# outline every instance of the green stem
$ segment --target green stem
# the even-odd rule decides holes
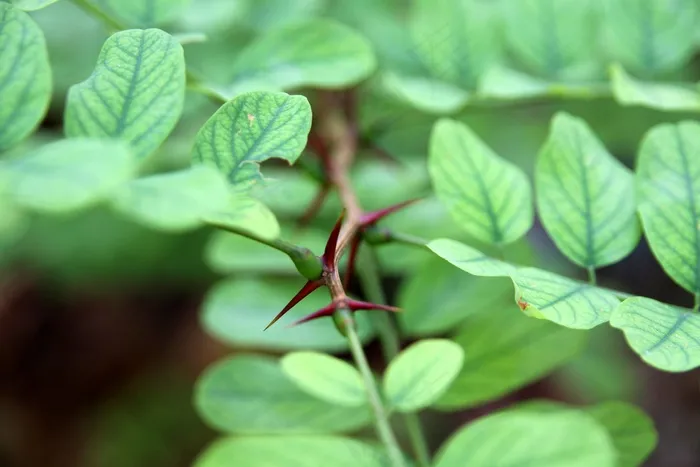
[[[359,280],[367,299],[373,303],[382,304],[387,304],[387,300],[381,285],[381,280],[378,269],[376,250],[372,247],[364,257],[363,265],[358,271]],[[371,315],[378,333],[386,362],[390,362],[400,352],[400,338],[389,314],[385,313],[375,313]],[[430,463],[430,454],[420,421],[415,413],[407,413],[402,416],[419,467],[428,467]]]
[[[589,283],[592,285],[596,285],[596,275],[595,268],[592,266],[587,267],[587,268]]]
[[[351,353],[363,380],[370,404],[374,413],[377,432],[380,439],[385,447],[392,467],[406,467],[405,459],[389,423],[388,412],[384,406],[378,389],[356,329],[354,320],[349,310],[345,309],[341,309],[336,312],[344,322],[344,329],[346,333]]]

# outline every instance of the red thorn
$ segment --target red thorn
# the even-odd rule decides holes
[[[323,258],[324,264],[328,269],[332,269],[334,266],[336,253],[337,243],[340,232],[342,226],[342,222],[344,217],[345,211],[343,211],[337,221],[332,231],[331,232],[325,247]]]
[[[350,249],[348,258],[348,262],[346,270],[344,277],[344,283],[347,288],[354,271],[354,266],[359,249],[360,244],[361,240],[360,236],[355,236],[352,240],[350,245]]]
[[[308,281],[302,288],[290,301],[265,328],[266,331],[270,327],[292,308],[307,296],[314,291],[323,285],[323,281],[319,279],[314,281]]]
[[[394,312],[401,312],[400,308],[395,307],[391,306],[373,303],[354,300],[350,299],[346,299],[346,304],[349,309],[353,311],[362,310],[380,310]]]
[[[377,222],[383,218],[403,208],[420,200],[422,198],[414,198],[383,209],[378,210],[370,212],[363,214],[360,218],[360,223],[364,228]]]
[[[288,327],[292,327],[301,324],[323,317],[330,316],[334,313],[336,308],[334,303],[331,303],[323,308],[300,319],[289,325]]]

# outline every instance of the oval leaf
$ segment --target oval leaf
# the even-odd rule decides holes
[[[468,317],[464,322],[460,332],[452,339],[464,350],[465,360],[458,376],[438,403],[438,408],[445,410],[472,407],[497,398],[545,376],[577,355],[585,347],[587,332],[569,329],[545,321],[528,318],[512,307],[500,307]]]
[[[368,77],[375,70],[376,62],[371,45],[367,40],[349,27],[327,19],[312,19],[274,30],[261,36],[241,52],[234,64],[234,73],[232,89],[234,94],[254,89],[283,90],[305,87],[324,88],[341,88],[350,86]]]
[[[177,18],[184,8],[191,0],[84,0],[93,5],[108,16],[114,18],[124,26],[140,28],[150,27],[162,25],[173,19]]]
[[[516,266],[487,256],[481,252],[465,244],[449,239],[437,239],[428,243],[428,248],[442,258],[455,266],[472,275],[488,277],[508,277],[517,270]]]
[[[88,79],[71,87],[68,94],[65,117],[65,130],[68,137],[86,136],[119,138],[130,143],[139,159],[147,156],[157,149],[174,128],[182,112],[185,94],[185,68],[183,47],[170,35],[158,29],[120,31],[108,38],[101,50],[96,68]]]
[[[382,73],[381,84],[388,94],[395,98],[403,101],[422,111],[439,115],[451,114],[459,110],[468,103],[470,96],[468,92],[450,83],[433,78],[406,75],[394,72],[389,71]]]
[[[239,190],[247,190],[261,177],[258,165],[262,161],[272,158],[281,158],[292,164],[297,160],[306,145],[307,136],[311,126],[311,108],[306,98],[302,96],[292,96],[284,93],[250,92],[238,96],[221,107],[205,124],[196,136],[192,159],[193,164],[203,164],[215,167],[227,176],[229,183]]]
[[[85,139],[74,139],[55,142],[44,146],[23,157],[6,161],[3,168],[9,175],[5,189],[18,205],[39,211],[58,213],[85,208],[107,198],[120,186],[132,178],[135,172],[135,158],[129,148],[122,142]]]
[[[403,351],[389,364],[384,377],[384,392],[391,406],[402,412],[411,412],[428,406],[435,402],[448,388],[461,369],[464,358],[464,354],[460,346],[448,340],[442,339],[425,339],[412,345]]]
[[[525,409],[521,410],[513,409],[484,417],[466,426],[450,438],[438,453],[435,467],[499,467],[527,465],[542,467],[616,467],[616,453],[610,438],[603,427],[585,412],[566,409],[560,410],[553,409],[545,413]]]
[[[689,310],[669,305],[644,297],[634,297],[626,300],[615,310],[610,319],[611,326],[622,330],[630,347],[650,365],[669,372],[685,372],[700,366],[700,315]]]
[[[8,0],[12,5],[22,10],[27,11],[35,11],[46,7],[54,3],[59,0]]]
[[[215,442],[202,453],[193,467],[269,467],[273,466],[296,467],[317,467],[321,466],[344,467],[382,467],[387,466],[378,450],[354,439],[322,435],[317,436],[274,436],[234,437],[222,439]]]
[[[693,122],[682,122],[676,125],[664,124],[652,128],[644,137],[640,147],[636,170],[638,187],[639,209],[645,233],[653,253],[669,276],[688,291],[700,297],[700,176],[700,124]]]
[[[515,288],[516,302],[523,312],[527,315],[548,320],[563,326],[575,329],[590,329],[608,320],[610,315],[620,302],[618,298],[611,292],[552,273],[534,268],[521,268],[511,275]]]
[[[335,330],[332,320],[316,320],[287,329],[283,326],[274,326],[263,332],[269,322],[297,292],[303,283],[293,279],[283,280],[273,280],[269,278],[264,281],[251,279],[236,278],[219,282],[207,294],[202,307],[202,325],[207,332],[222,342],[241,347],[252,347],[270,350],[284,350],[307,349],[331,351],[343,351],[347,349],[347,340]],[[281,322],[291,322],[323,307],[328,303],[328,296],[323,290],[317,290],[287,313]],[[361,339],[364,343],[374,334],[365,314],[358,314],[356,318]],[[291,260],[286,259],[294,270]]]
[[[203,217],[205,223],[224,229],[232,228],[238,231],[246,231],[262,239],[270,240],[275,239],[280,236],[280,226],[275,216],[272,211],[259,201],[246,195],[235,194],[226,197],[227,203],[223,208],[217,206],[213,209],[207,210]]]
[[[634,198],[634,179],[630,171],[609,154],[584,121],[564,113],[559,113],[554,117],[548,139],[538,156],[535,170],[537,205],[545,228],[561,251],[576,264],[588,268],[594,268],[614,263],[626,256],[635,248],[641,236]]]
[[[616,101],[622,105],[647,107],[667,111],[684,111],[695,112],[700,111],[700,93],[696,87],[691,89],[674,84],[647,82],[642,82],[632,78],[619,64],[615,64],[610,67],[611,86]]]
[[[195,399],[195,404],[202,418],[216,428],[226,432],[242,434],[321,433],[352,431],[367,425],[371,420],[369,410],[364,408],[345,408],[324,402],[305,393],[287,378],[276,360],[267,357],[247,355],[238,356],[217,362],[206,370],[197,383]]]
[[[596,19],[591,0],[514,0],[503,6],[507,44],[524,68],[537,75],[552,79],[560,79],[590,76],[595,70],[594,58],[597,50],[590,45],[596,41]]]
[[[498,156],[487,146],[465,125],[454,120],[442,119],[435,124],[431,135],[428,167],[436,194],[441,201],[447,206],[455,221],[476,239],[488,243],[501,245],[513,242],[523,236],[532,227],[533,217],[531,187],[524,173],[514,165]]]
[[[281,363],[282,368],[286,375],[308,394],[330,403],[345,406],[361,406],[367,404],[367,398],[361,375],[353,366],[342,360],[322,353],[306,351],[307,352],[293,352],[282,358]]]
[[[0,153],[13,146],[28,136],[40,122],[47,110],[51,95],[51,72],[45,40],[42,31],[29,15],[6,3],[0,1],[0,76],[0,148]]]

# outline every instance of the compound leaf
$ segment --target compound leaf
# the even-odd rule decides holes
[[[659,369],[671,372],[685,372],[700,366],[700,315],[689,310],[669,305],[644,297],[634,297],[623,301],[613,313],[610,319],[611,326],[622,330],[630,347],[650,365]]]
[[[566,409],[552,409],[544,413],[526,409],[513,409],[483,417],[461,429],[448,440],[438,453],[435,467],[461,467],[467,464],[474,467],[500,467],[520,465],[536,465],[540,467],[587,467],[593,465],[604,467],[616,467],[616,453],[612,442],[606,431],[594,418],[582,411]]]
[[[120,186],[132,178],[136,169],[135,157],[127,145],[121,142],[89,139],[59,140],[44,146],[21,158],[15,158],[5,161],[2,171],[9,175],[4,188],[19,206],[43,212],[60,213],[85,208],[107,198]]]
[[[526,315],[549,320],[560,325],[575,329],[589,329],[609,320],[610,315],[620,302],[618,298],[611,292],[546,271],[534,268],[520,268],[511,275],[516,291],[516,302]]]
[[[191,0],[86,0],[108,16],[114,18],[125,27],[142,28],[157,26],[162,25],[178,17],[184,8]]]
[[[40,122],[47,110],[51,95],[51,72],[45,39],[42,31],[28,14],[4,2],[0,2],[0,76],[0,138],[0,152],[7,150],[28,136]]]
[[[674,84],[644,82],[634,79],[618,64],[613,64],[610,69],[611,83],[614,96],[618,103],[629,106],[642,106],[667,111],[682,111],[695,112],[700,111],[700,93],[696,87],[691,89]]]
[[[182,46],[172,36],[158,29],[120,31],[108,38],[101,50],[96,68],[88,79],[71,87],[68,94],[65,117],[65,130],[68,137],[88,136],[117,138],[129,142],[139,158],[144,158],[156,150],[174,128],[182,112],[185,94],[185,66]]]
[[[342,360],[324,353],[308,351],[301,351],[288,354],[281,359],[281,366],[286,375],[307,393],[317,398],[333,404],[352,407],[365,405],[368,401],[361,375],[353,366]]]
[[[241,355],[217,362],[206,370],[197,383],[195,398],[195,405],[203,419],[215,428],[229,433],[246,434],[298,434],[344,432],[356,430],[371,422],[370,410],[362,407],[346,408],[324,402],[305,393],[287,378],[277,361],[267,357],[248,355]]]
[[[517,267],[511,264],[487,256],[481,252],[469,246],[451,239],[437,239],[429,242],[427,245],[429,249],[442,258],[455,266],[472,275],[488,277],[508,277],[516,271]]]
[[[543,320],[532,319],[520,313],[513,307],[498,307],[466,318],[459,333],[451,339],[463,348],[465,359],[459,374],[446,393],[442,396],[437,405],[439,409],[450,410],[475,406],[497,398],[545,376],[578,354],[585,346],[587,335],[584,331],[568,329]]]
[[[441,119],[435,125],[431,134],[428,167],[437,197],[445,204],[456,222],[475,238],[486,243],[501,245],[513,242],[523,236],[530,228],[533,222],[532,194],[530,184],[524,173],[516,166],[498,156],[465,125],[451,119]]]
[[[558,113],[553,120],[549,136],[537,158],[535,173],[537,205],[545,228],[561,251],[576,264],[588,268],[594,268],[617,262],[631,252],[637,244],[641,235],[634,198],[634,177],[630,171],[609,154],[584,121],[564,113]]]
[[[644,137],[639,152],[636,171],[640,214],[644,230],[653,253],[669,276],[687,290],[699,296],[700,290],[700,124],[689,121],[676,124],[661,124],[651,129]]]
[[[224,438],[216,441],[201,454],[193,467],[224,467],[228,466],[247,467],[281,466],[292,467],[315,467],[322,466],[345,467],[382,467],[386,465],[378,451],[365,443],[349,438],[323,435],[295,435],[291,436],[253,436]]]
[[[411,412],[428,406],[435,402],[448,388],[459,372],[464,359],[464,352],[460,346],[446,339],[426,339],[417,342],[401,352],[397,357],[390,362],[384,377],[384,392],[391,406],[402,412]]]
[[[283,93],[259,92],[248,92],[240,95],[223,105],[202,127],[196,137],[192,160],[192,164],[203,164],[215,167],[225,174],[229,182],[237,190],[244,191],[250,189],[257,179],[261,177],[258,164],[270,158],[280,158],[294,164],[306,145],[307,137],[311,124],[311,108],[306,98],[302,96],[293,96]]]
[[[234,71],[232,88],[235,94],[245,91],[265,89],[275,91],[304,87],[327,88],[341,88],[350,86],[368,77],[376,68],[376,60],[370,43],[356,31],[342,24],[326,19],[311,19],[277,29],[261,36],[241,52],[233,65]]]

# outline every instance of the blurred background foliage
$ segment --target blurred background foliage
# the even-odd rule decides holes
[[[329,322],[318,322],[295,330],[273,329],[261,339],[251,339],[300,283],[292,265],[284,255],[240,237],[207,229],[167,235],[136,224],[104,205],[68,215],[16,218],[7,212],[1,222],[12,227],[0,242],[0,466],[110,466],[150,467],[187,465],[214,435],[196,416],[191,400],[194,381],[206,365],[224,355],[251,348],[273,352],[301,347],[342,351],[343,345]],[[432,196],[426,166],[428,134],[437,116],[424,105],[446,93],[450,105],[476,89],[483,73],[496,61],[544,82],[604,83],[611,54],[638,78],[693,83],[700,77],[697,34],[698,2],[675,0],[647,0],[667,6],[670,46],[645,62],[628,53],[615,36],[643,2],[592,0],[556,1],[556,24],[576,37],[555,61],[519,49],[519,36],[544,33],[534,10],[517,10],[512,0],[476,0],[469,2],[470,13],[441,11],[446,2],[387,0],[177,0],[167,13],[146,21],[138,16],[121,18],[132,26],[158,26],[173,34],[204,33],[208,40],[185,45],[187,68],[223,89],[235,78],[234,64],[242,50],[262,35],[312,17],[330,17],[357,29],[372,42],[379,60],[379,72],[356,90],[364,145],[351,175],[364,209],[375,209],[422,194],[428,198],[386,221],[395,230],[428,238],[439,236],[469,241]],[[700,401],[697,371],[673,375],[646,366],[626,348],[620,333],[602,325],[552,374],[487,404],[452,414],[430,412],[424,418],[433,448],[463,422],[514,401],[543,397],[583,404],[618,398],[637,403],[654,418],[661,443],[648,466],[700,466]],[[554,112],[564,110],[585,119],[614,155],[631,167],[643,132],[658,122],[697,118],[695,114],[622,106],[606,94],[588,99],[537,97],[512,102],[495,100],[453,105],[454,117],[469,124],[495,151],[530,173]],[[457,325],[468,344],[470,325],[484,311],[514,308],[510,285],[469,276],[426,253],[388,245],[379,251],[384,281],[392,299],[406,310],[400,324],[409,336],[440,334]],[[89,76],[107,33],[102,24],[69,1],[61,0],[32,15],[46,35],[54,78],[52,105],[38,134],[3,156],[8,158],[61,136],[66,89]],[[333,193],[312,225],[300,231],[295,223],[317,192],[317,182],[298,169],[267,162],[262,171],[273,181],[255,192],[279,217],[285,237],[319,251],[341,205]],[[602,284],[680,305],[689,306],[687,294],[665,277],[643,241],[631,257],[599,272]],[[169,140],[148,160],[147,173],[168,171],[188,166],[195,133],[217,107],[200,95],[188,92],[184,115]],[[507,257],[571,275],[580,275],[556,250],[539,225],[526,238],[508,249]],[[591,17],[576,12],[588,1],[596,4]],[[371,356],[381,358],[377,344],[370,344]],[[109,9],[109,0],[91,0]],[[314,308],[305,302],[298,315]],[[366,339],[373,332],[365,322]],[[210,338],[203,329],[217,329]]]

